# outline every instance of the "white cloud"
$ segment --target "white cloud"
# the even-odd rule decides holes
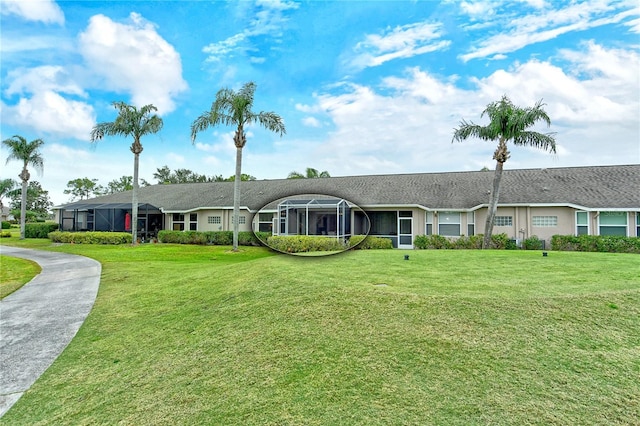
[[[302,120],[302,124],[309,127],[317,128],[321,127],[321,123],[320,122],[317,118],[308,116],[310,117],[304,117]]]
[[[63,12],[56,2],[51,0],[2,0],[2,6],[0,9],[3,15],[16,15],[28,21],[38,21],[46,23],[58,24],[63,25],[65,20]]]
[[[90,131],[96,122],[94,108],[86,103],[66,99],[57,93],[49,90],[45,90],[34,94],[31,98],[22,97],[16,105],[10,105],[2,104],[2,121],[7,124],[26,129],[32,129],[38,133],[44,133],[64,137],[70,137],[82,140],[89,140]]]
[[[103,80],[109,90],[130,93],[133,104],[140,106],[151,103],[157,107],[160,115],[175,110],[175,97],[188,88],[182,77],[182,66],[180,56],[172,46],[158,34],[154,25],[135,13],[131,13],[129,23],[118,23],[103,15],[95,15],[90,19],[88,27],[79,35],[80,51],[90,69]]]
[[[630,17],[639,15],[640,7],[630,8],[626,5],[610,4],[606,2],[589,2],[571,3],[566,7],[553,10],[540,9],[533,13],[515,18],[506,14],[492,17],[496,21],[501,22],[506,30],[483,39],[480,39],[477,45],[473,46],[469,52],[460,56],[463,61],[513,52],[529,45],[550,40],[567,33],[622,22]],[[611,10],[618,10],[617,14],[611,14]],[[607,17],[601,18],[607,12]]]
[[[5,90],[5,94],[9,95],[29,93],[40,93],[44,91],[52,91],[81,96],[86,97],[86,93],[77,83],[75,78],[69,74],[67,70],[61,66],[46,65],[29,69],[21,68],[14,69],[8,72],[6,79],[9,83],[9,87]]]
[[[254,49],[249,45],[251,37],[267,36],[276,40],[281,37],[288,18],[284,15],[287,10],[294,10],[298,8],[299,4],[293,1],[271,0],[260,0],[255,3],[257,10],[255,10],[246,3],[240,1],[237,5],[247,16],[243,16],[240,20],[248,20],[249,24],[240,32],[220,41],[209,44],[202,49],[203,53],[209,54],[206,61],[211,62],[218,62],[224,59],[224,57],[236,55],[243,55]],[[259,58],[249,58],[254,63],[261,63],[265,59]]]
[[[358,70],[368,67],[374,67],[398,58],[407,58],[447,48],[451,42],[447,40],[439,40],[442,36],[442,24],[422,22],[387,29],[384,34],[371,34],[366,36],[365,41],[358,43],[355,48],[356,56],[347,60],[349,66]]]

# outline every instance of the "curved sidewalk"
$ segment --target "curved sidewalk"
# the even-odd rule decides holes
[[[20,289],[0,301],[0,418],[4,415],[9,409],[53,362],[73,338],[91,310],[97,295],[100,280],[101,266],[97,261],[81,256],[0,246],[0,254],[22,258],[34,261],[42,267],[42,272]]]

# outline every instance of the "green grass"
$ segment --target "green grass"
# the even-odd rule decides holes
[[[42,270],[37,263],[24,259],[20,259],[8,256],[4,256],[0,255],[0,300],[17,290],[32,279],[36,275]]]
[[[407,262],[402,251],[359,251],[318,258],[275,255],[260,248],[247,248],[236,254],[226,248],[163,245],[123,246],[51,246],[45,242],[34,242],[41,248],[87,255],[103,262],[103,277],[94,309],[69,347],[2,420],[1,424],[243,424],[368,425],[397,424],[635,424],[640,416],[640,262],[637,255],[550,252],[548,258],[534,251],[412,251]]]

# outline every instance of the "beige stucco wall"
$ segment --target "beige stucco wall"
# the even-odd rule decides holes
[[[194,222],[190,221],[190,215],[195,214],[196,216],[197,231],[229,231],[233,230],[232,219],[233,213],[232,209],[208,209],[184,214],[184,218],[185,230],[190,230],[190,224]],[[240,209],[240,217],[245,216],[245,223],[239,225],[239,232],[251,231],[251,224],[252,214],[245,209]],[[166,229],[172,230],[174,225],[173,214],[170,213],[165,216]],[[208,216],[221,216],[221,224],[208,224]]]

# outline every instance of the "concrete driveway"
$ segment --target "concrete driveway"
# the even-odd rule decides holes
[[[52,363],[60,354],[73,338],[91,310],[97,295],[100,280],[101,266],[97,261],[81,256],[0,246],[0,254],[32,260],[39,264],[42,269],[41,273],[20,289],[0,301],[0,417],[6,413],[9,409]]]

